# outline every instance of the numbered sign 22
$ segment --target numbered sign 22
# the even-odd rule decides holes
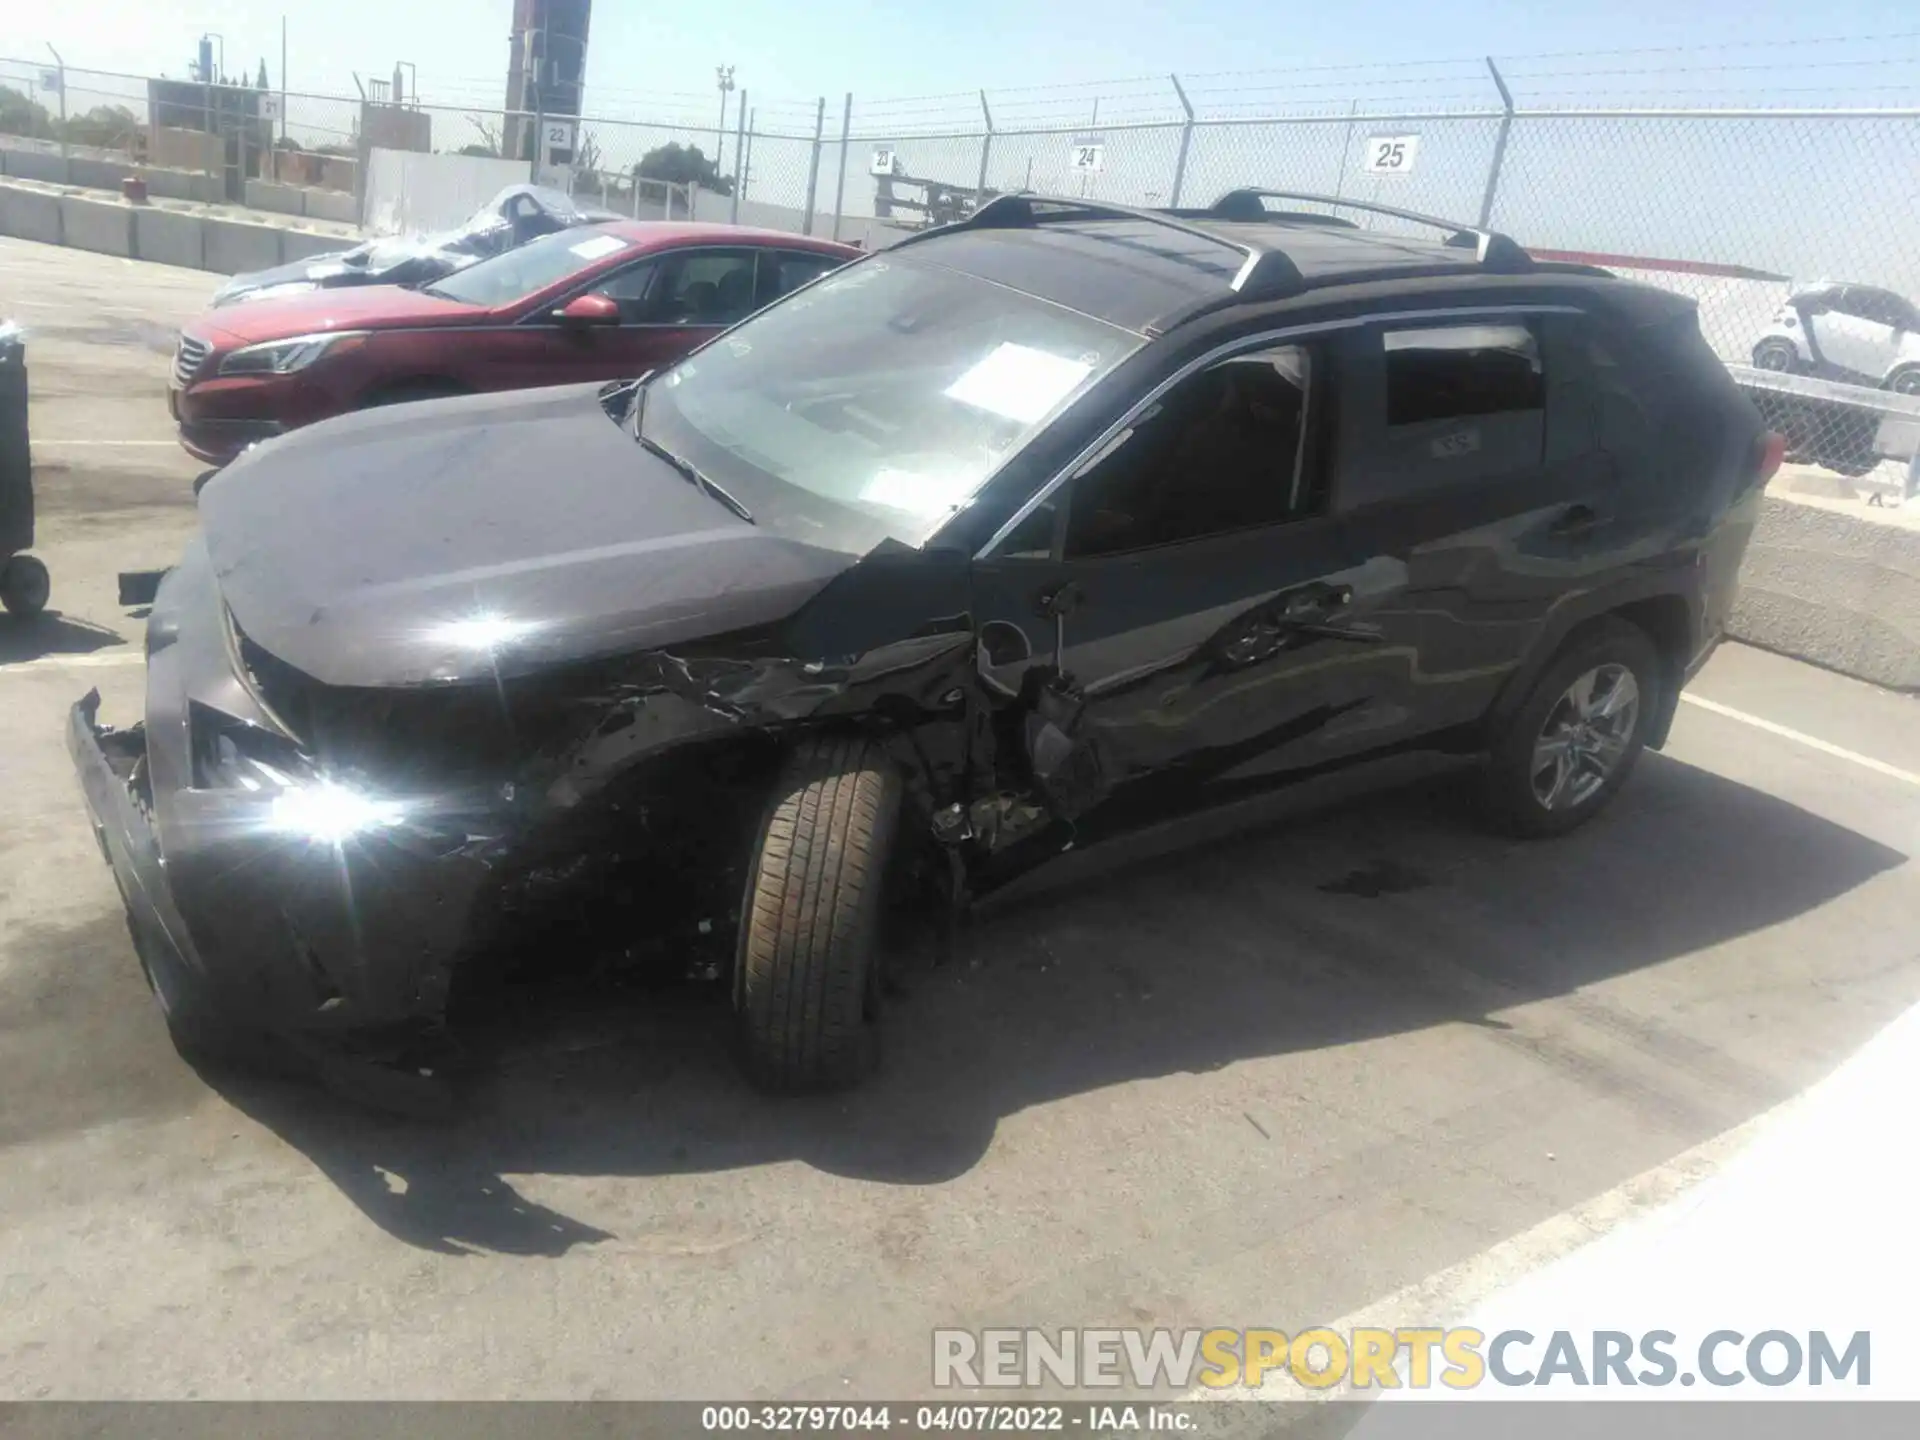
[[[1077,172],[1100,173],[1104,171],[1105,145],[1098,142],[1077,142],[1071,147],[1069,167]]]
[[[1369,173],[1385,175],[1410,174],[1413,170],[1419,147],[1420,137],[1416,134],[1378,135],[1368,137],[1363,148],[1363,169]]]

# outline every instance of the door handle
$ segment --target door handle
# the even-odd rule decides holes
[[[1283,597],[1276,617],[1282,624],[1317,620],[1341,613],[1351,605],[1353,597],[1352,587],[1343,585],[1325,585],[1294,592]]]
[[[1603,518],[1600,513],[1585,504],[1576,503],[1567,507],[1549,527],[1548,533],[1557,537],[1570,537],[1591,531],[1601,523]]]

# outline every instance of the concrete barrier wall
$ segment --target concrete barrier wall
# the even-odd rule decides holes
[[[1732,637],[1878,684],[1904,690],[1920,690],[1920,527],[1908,511],[1897,511],[1883,520],[1769,495],[1742,567],[1739,596],[1728,626]]]
[[[303,193],[300,187],[265,180],[248,179],[244,187],[244,201],[249,208],[269,210],[295,216],[304,215]]]
[[[129,207],[133,216],[133,242],[135,258],[160,263],[196,269],[205,268],[203,221],[198,216],[148,207]]]
[[[0,186],[0,232],[9,236],[52,244],[63,244],[63,230],[59,195],[17,186]]]
[[[277,227],[208,218],[203,220],[203,268],[225,274],[230,274],[271,268],[281,263],[281,237],[284,232]]]
[[[123,202],[62,194],[58,201],[65,245],[122,257],[132,256],[132,207]]]
[[[356,242],[340,237],[296,230],[286,230],[281,233],[283,263],[315,255],[335,252],[351,248]]]
[[[0,151],[0,168],[9,176],[38,180],[51,183],[66,183],[68,171],[66,159],[58,154],[34,150],[6,148]]]
[[[147,169],[136,172],[147,181],[149,192],[152,196],[173,199],[190,200],[210,204],[222,203],[225,199],[224,184],[220,178],[202,173],[167,169]]]
[[[304,213],[307,217],[349,224],[357,224],[360,217],[359,202],[352,193],[313,188],[303,189]]]

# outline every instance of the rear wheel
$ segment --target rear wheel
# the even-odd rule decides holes
[[[1484,811],[1491,823],[1505,832],[1530,837],[1557,835],[1575,829],[1603,809],[1629,776],[1643,750],[1647,728],[1659,702],[1660,670],[1657,652],[1643,630],[1623,620],[1606,619],[1576,634],[1542,675],[1492,753],[1483,784]]]
[[[1767,340],[1758,345],[1753,354],[1753,365],[1759,369],[1779,373],[1793,373],[1800,368],[1798,353],[1792,345],[1782,340]]]
[[[1891,375],[1886,383],[1888,389],[1902,395],[1920,396],[1920,366],[1907,366],[1897,370]]]
[[[26,555],[13,555],[0,570],[0,602],[9,613],[26,618],[37,616],[45,610],[50,598],[50,575],[45,565],[36,558]]]
[[[877,944],[883,886],[901,805],[901,780],[876,747],[861,736],[823,736],[802,743],[781,774],[750,865],[736,958],[734,1000],[743,1065],[753,1080],[774,1092],[801,1092],[849,1085],[870,1072],[877,1060],[881,984]]]

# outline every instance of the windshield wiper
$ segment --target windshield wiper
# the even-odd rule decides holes
[[[648,451],[667,464],[683,477],[748,523],[755,523],[752,514],[744,504],[687,460],[673,453],[644,433],[637,433],[636,438]]]

